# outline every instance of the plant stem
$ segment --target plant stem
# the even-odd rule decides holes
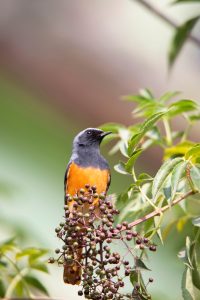
[[[170,124],[168,119],[167,118],[163,118],[163,123],[165,128],[166,136],[167,145],[170,146],[172,145],[172,138]]]
[[[13,265],[13,266],[16,270],[17,271],[17,275],[19,275],[20,273],[21,279],[22,281],[26,290],[27,294],[29,298],[32,298],[32,296],[29,290],[29,288],[26,282],[21,274],[21,271],[15,263],[10,257],[5,254],[2,255]]]
[[[163,21],[168,25],[176,29],[180,26],[172,19],[168,16],[166,15],[149,1],[145,0],[134,0],[137,2],[142,5],[146,8],[153,14]],[[200,47],[200,40],[196,37],[189,33],[188,38],[192,43],[198,47]]]
[[[136,220],[130,223],[129,222],[129,226],[133,227],[148,220],[149,219],[161,214],[167,210],[172,206],[176,205],[177,204],[183,200],[190,196],[199,193],[196,191],[190,190],[192,191],[187,192],[186,194],[179,198],[174,200],[170,205],[167,205],[161,208],[157,209],[143,217]],[[126,229],[126,227],[124,227],[123,226],[122,231]]]
[[[19,272],[13,279],[8,287],[7,292],[6,290],[5,298],[9,299],[9,297],[10,299],[12,295],[14,290],[17,285],[22,279],[29,271],[29,268],[25,268]]]

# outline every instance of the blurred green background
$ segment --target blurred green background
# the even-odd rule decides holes
[[[127,0],[91,1],[87,0],[61,1],[34,1],[15,0],[0,3],[0,167],[0,240],[16,236],[20,245],[46,247],[54,250],[59,244],[53,230],[61,220],[63,212],[63,182],[65,169],[70,156],[73,137],[79,131],[86,127],[95,127],[104,122],[114,121],[129,124],[134,121],[131,115],[132,106],[119,100],[124,94],[135,93],[142,87],[150,87],[158,94],[171,89],[182,90],[185,97],[198,99],[199,89],[199,51],[190,44],[187,44],[169,78],[168,76],[166,55],[169,39],[174,32],[136,2]],[[152,255],[150,266],[153,270],[151,276],[155,278],[155,283],[151,287],[153,294],[153,299],[174,300],[182,299],[180,289],[183,266],[176,256],[185,238],[174,232],[168,238],[164,247],[160,246],[157,254]],[[41,275],[50,291],[51,297],[73,300],[81,298],[77,296],[77,288],[65,285],[62,281],[62,269],[50,267],[51,275]],[[168,5],[170,1],[150,1],[179,21],[183,20],[195,11],[200,5],[186,6],[173,9]],[[110,157],[108,153],[109,147],[103,147],[102,151],[111,164],[112,180],[110,192],[120,193],[127,185],[127,179],[115,173],[112,166],[119,161],[117,156]],[[159,159],[161,155],[157,149],[153,149],[138,168],[154,173],[160,163]],[[198,130],[192,136],[198,140]],[[182,127],[181,122],[177,127]]]

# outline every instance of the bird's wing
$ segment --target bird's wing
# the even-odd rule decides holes
[[[67,190],[67,181],[69,174],[70,167],[72,162],[70,161],[67,166],[64,178],[64,198],[66,196]]]

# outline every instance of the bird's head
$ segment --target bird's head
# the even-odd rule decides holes
[[[95,128],[87,128],[79,133],[74,139],[74,141],[73,143],[76,148],[92,147],[99,146],[104,137],[111,133],[112,132],[106,132],[102,130]]]

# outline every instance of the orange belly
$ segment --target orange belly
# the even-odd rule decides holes
[[[88,185],[93,186],[95,185],[97,189],[97,193],[99,193],[106,192],[109,180],[110,175],[108,170],[103,170],[96,168],[90,167],[86,167],[84,168],[79,166],[74,163],[71,163],[71,164],[68,171],[67,178],[66,189],[66,193],[70,194],[72,196],[76,194],[78,190],[85,187],[86,184],[90,184]]]

